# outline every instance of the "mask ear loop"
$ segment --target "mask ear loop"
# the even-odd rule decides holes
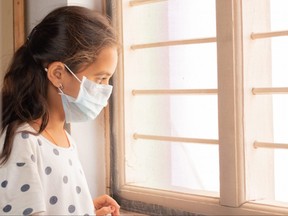
[[[71,69],[65,64],[64,63],[65,68],[79,81],[81,84],[81,80],[71,71],[73,70],[69,70]]]

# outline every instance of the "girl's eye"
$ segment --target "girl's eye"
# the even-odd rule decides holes
[[[96,81],[97,84],[104,84],[102,83],[106,82],[107,78],[105,77],[101,77],[103,78],[97,78]]]

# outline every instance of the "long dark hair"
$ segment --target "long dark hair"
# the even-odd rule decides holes
[[[110,25],[109,20],[96,12],[86,8],[75,6],[65,6],[57,9],[48,14],[32,31],[28,37],[26,43],[16,51],[4,79],[3,87],[1,92],[2,96],[2,113],[1,136],[6,132],[3,149],[0,155],[0,165],[6,163],[11,153],[14,136],[17,129],[21,124],[41,118],[42,122],[38,133],[41,133],[47,125],[49,118],[47,103],[47,89],[49,81],[44,68],[50,63],[57,61],[65,63],[75,72],[81,68],[87,66],[95,61],[99,53],[103,48],[117,46],[116,34]]]

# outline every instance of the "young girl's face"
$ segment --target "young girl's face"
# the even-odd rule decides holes
[[[76,75],[81,81],[83,77],[84,76],[91,81],[92,81],[98,84],[108,84],[109,80],[114,73],[117,65],[118,57],[117,49],[112,47],[107,47],[102,50],[99,54],[96,61],[83,70],[80,71],[76,73]],[[80,82],[68,71],[67,70],[67,75],[63,81],[64,91],[64,93],[75,98],[77,98],[78,93],[80,88]]]

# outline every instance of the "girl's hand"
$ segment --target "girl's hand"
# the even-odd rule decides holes
[[[107,195],[103,195],[93,200],[94,206],[96,210],[96,215],[99,216],[104,216],[108,214],[110,214],[113,216],[119,216],[120,214],[120,207],[116,201],[111,197]]]

